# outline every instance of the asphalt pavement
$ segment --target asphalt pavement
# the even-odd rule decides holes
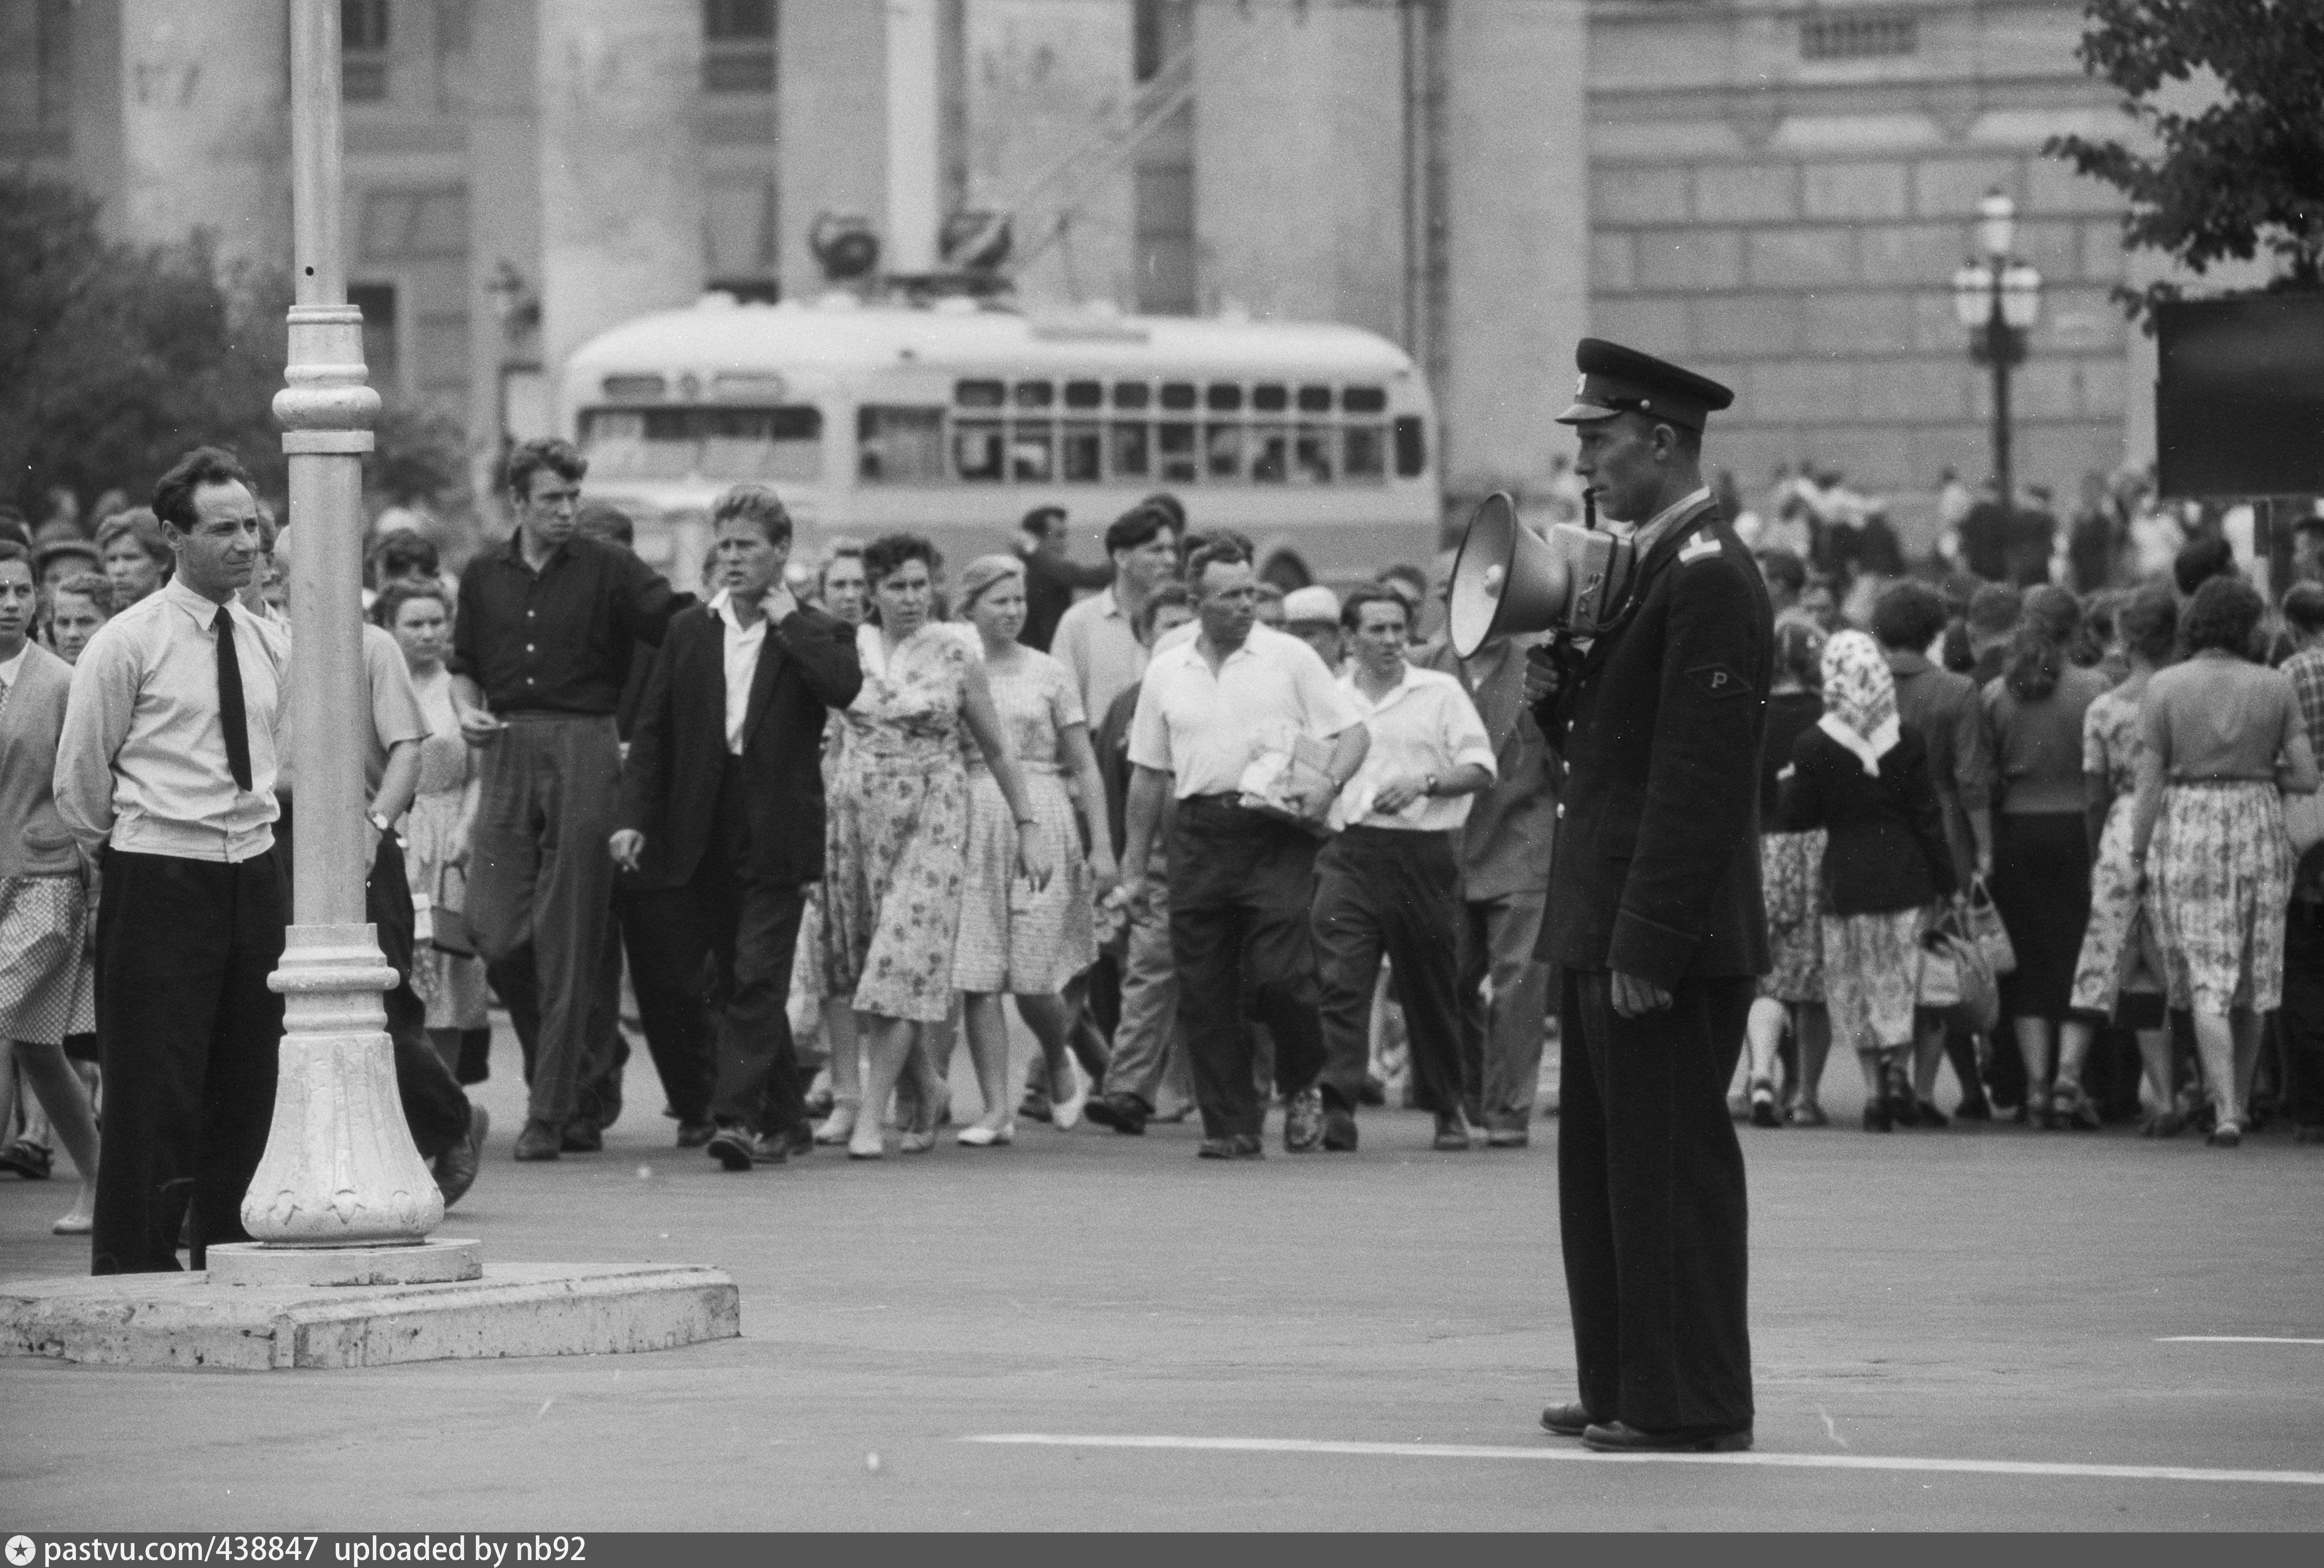
[[[1830,1130],[1743,1130],[1752,1188],[1757,1450],[1686,1463],[1595,1459],[1536,1428],[1539,1407],[1573,1391],[1555,1224],[1554,1121],[1523,1151],[1432,1154],[1425,1115],[1368,1111],[1359,1153],[1286,1157],[1273,1130],[1264,1165],[1197,1162],[1194,1125],[1157,1126],[1143,1139],[1022,1123],[1015,1147],[852,1162],[828,1149],[788,1167],[733,1176],[673,1143],[649,1064],[632,1061],[628,1110],[602,1154],[519,1167],[508,1156],[521,1111],[513,1049],[504,1038],[484,1095],[495,1128],[482,1179],[439,1233],[481,1238],[487,1260],[683,1261],[728,1268],[742,1290],[742,1340],[641,1356],[429,1364],[325,1373],[156,1372],[0,1360],[0,1527],[38,1529],[2315,1529],[2324,1526],[2324,1149],[2271,1130],[2233,1152],[2108,1133],[1856,1131],[1849,1064],[1833,1064]],[[79,1273],[88,1246],[46,1234],[65,1188],[0,1178],[0,1278]]]

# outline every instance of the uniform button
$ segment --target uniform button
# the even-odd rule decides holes
[[[526,651],[530,654],[535,651],[535,644],[528,643]]]
[[[1557,807],[1555,814],[1558,819],[1563,819],[1566,815],[1565,806],[1562,803]]]

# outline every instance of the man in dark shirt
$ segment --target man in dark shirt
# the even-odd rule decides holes
[[[460,586],[451,669],[470,708],[462,728],[480,754],[482,806],[474,829],[467,911],[471,935],[512,1019],[537,1018],[528,1120],[515,1148],[519,1160],[555,1159],[562,1150],[602,1148],[602,1130],[576,1116],[582,1087],[594,1075],[593,1044],[609,1038],[619,974],[604,962],[614,870],[603,847],[614,828],[621,760],[613,717],[637,641],[658,645],[672,614],[689,602],[632,555],[576,531],[586,458],[562,439],[523,442],[510,457],[509,482],[520,527],[510,541],[471,560]]]
[[[2009,576],[2010,511],[1999,494],[1996,483],[1988,479],[1960,526],[1958,540],[1961,564],[1975,576],[1988,582],[2002,582]]]
[[[1019,642],[1045,652],[1048,651],[1058,622],[1074,602],[1076,590],[1102,588],[1111,582],[1114,569],[1111,563],[1084,567],[1073,562],[1065,553],[1068,537],[1067,514],[1062,507],[1044,506],[1034,509],[1021,521],[1018,549],[1026,567],[1027,614]]]

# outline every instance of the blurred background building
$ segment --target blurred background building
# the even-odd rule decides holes
[[[375,383],[395,400],[439,401],[465,421],[480,453],[548,423],[547,369],[603,327],[715,289],[761,300],[826,288],[815,236],[846,219],[879,237],[886,268],[923,272],[995,249],[991,214],[1010,215],[1006,272],[1028,307],[1107,300],[1130,310],[1340,319],[1403,343],[1436,388],[1452,499],[1547,483],[1576,336],[1591,330],[1695,364],[1738,391],[1714,455],[1752,489],[1776,466],[1808,459],[1898,498],[1904,521],[1945,466],[1986,470],[1986,375],[1969,362],[1949,294],[1982,194],[1997,186],[2017,200],[2021,249],[2046,277],[2045,309],[2019,381],[2019,475],[2055,484],[2146,455],[2135,337],[2105,297],[2122,270],[2113,194],[2036,155],[2046,135],[2115,124],[2115,110],[2073,58],[2081,7],[2072,0],[342,0],[351,263]],[[289,255],[284,0],[0,0],[0,158],[97,192],[119,235],[163,241],[210,226],[223,259],[281,266]]]

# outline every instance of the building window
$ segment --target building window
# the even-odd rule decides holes
[[[1813,14],[1801,22],[1800,53],[1807,60],[1840,60],[1908,55],[1916,51],[1916,18],[1905,14],[1873,13]]]
[[[370,385],[390,394],[401,390],[397,327],[397,289],[392,282],[357,283],[347,286],[348,301],[362,310],[363,351]]]
[[[342,45],[342,94],[347,102],[382,102],[389,97],[390,0],[341,0]]]
[[[765,94],[774,91],[776,76],[776,0],[705,0],[704,88],[706,92]]]

